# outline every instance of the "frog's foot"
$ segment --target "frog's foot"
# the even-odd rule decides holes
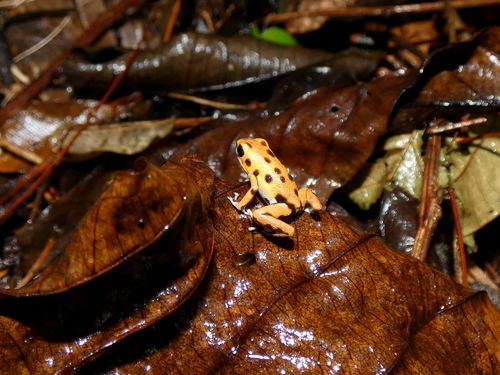
[[[240,196],[240,194],[236,192],[235,191],[233,197],[229,196],[227,197],[228,199],[233,205],[237,210],[251,217],[253,217],[253,214],[251,209],[246,206],[242,206],[238,200],[238,199]]]
[[[238,201],[238,199],[240,196],[240,194],[236,192],[235,191],[233,196],[227,196],[228,199],[233,205],[237,210],[241,211],[242,209]]]
[[[301,206],[303,207],[303,210],[310,214],[315,212],[318,211],[322,210],[322,205],[318,198],[317,197],[311,190],[306,187],[302,187],[298,192],[299,198],[301,202]]]
[[[253,216],[255,223],[260,225],[266,232],[275,237],[294,237],[295,229],[290,225],[281,220],[281,218],[285,218],[291,215],[292,211],[288,205],[283,203],[278,203],[260,208],[253,211]]]

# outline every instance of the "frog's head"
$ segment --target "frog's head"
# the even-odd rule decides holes
[[[242,168],[248,173],[252,173],[260,166],[264,163],[269,165],[276,158],[265,139],[259,138],[252,139],[248,138],[237,140],[236,147],[236,152]]]

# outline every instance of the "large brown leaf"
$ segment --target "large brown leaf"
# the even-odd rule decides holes
[[[254,137],[265,138],[276,155],[295,175],[298,185],[310,187],[324,203],[335,189],[343,185],[354,175],[370,156],[379,138],[385,133],[393,107],[401,94],[414,83],[414,76],[403,77],[386,77],[375,79],[361,86],[331,87],[321,88],[302,99],[298,100],[289,108],[278,114],[266,114],[262,116],[255,116],[239,121],[235,121],[206,132],[178,150],[173,158],[179,158],[188,153],[194,153],[207,163],[221,176],[230,180],[242,179],[241,168],[235,156],[235,141],[241,138]]]
[[[168,42],[151,51],[140,51],[125,75],[124,84],[133,88],[139,87],[157,90],[166,88],[172,91],[185,90],[194,91],[232,87],[268,79],[329,58],[331,54],[323,51],[310,49],[299,46],[294,47],[275,44],[253,38],[247,35],[235,35],[231,37],[224,37],[211,34],[189,32],[178,34]],[[129,54],[102,64],[86,63],[76,58],[68,60],[65,65],[65,75],[77,81],[90,82],[94,85],[109,86],[116,76],[116,72],[124,69]]]
[[[231,374],[264,373],[342,373],[361,374],[390,372],[400,374],[493,374],[500,371],[499,320],[500,314],[485,295],[460,286],[448,277],[433,270],[423,263],[387,248],[379,238],[356,231],[340,220],[324,212],[314,216],[304,214],[294,222],[297,234],[291,239],[269,238],[258,232],[247,231],[252,220],[237,212],[227,199],[227,185],[222,182],[212,217],[215,236],[215,250],[212,268],[203,290],[195,295],[182,310],[132,342],[112,353],[108,358],[114,364],[121,353],[130,353],[134,347],[148,348],[138,358],[108,372],[114,374],[140,374],[147,370],[153,373],[184,374],[224,373]]]
[[[188,158],[179,165],[170,162],[160,172],[148,165],[125,191],[113,195],[111,186],[82,222],[88,237],[89,222],[106,227],[119,218],[119,228],[129,228],[130,239],[118,241],[127,231],[106,232],[103,238],[116,238],[107,245],[125,243],[136,255],[121,263],[103,248],[92,247],[97,241],[78,242],[104,254],[93,262],[100,266],[94,275],[76,270],[82,281],[62,284],[62,279],[75,279],[68,262],[54,263],[32,284],[4,299],[0,304],[1,374],[69,374],[94,361],[83,373],[141,374],[145,372],[169,374],[303,372],[348,373],[380,373],[392,369],[394,373],[470,374],[499,372],[500,313],[484,295],[463,287],[420,262],[387,248],[378,237],[359,232],[324,211],[312,216],[306,213],[291,221],[297,231],[293,238],[279,239],[248,231],[252,219],[236,211],[227,198],[235,192],[229,183],[217,179],[215,196],[210,214],[205,214],[212,187],[212,174],[206,165]],[[162,211],[170,227],[156,226],[163,239],[153,250],[136,244],[137,233],[150,233],[150,229],[135,229],[138,219],[154,212],[133,204],[137,195],[147,202],[164,194],[169,197],[162,208],[173,207]],[[59,292],[64,289],[68,291],[51,296],[33,298],[22,295]],[[64,255],[82,266],[90,264],[86,258]],[[172,191],[192,208],[184,207]],[[247,184],[237,189],[240,194],[249,188]],[[109,354],[95,361],[111,345]],[[107,210],[121,214],[108,216]],[[80,251],[90,254],[83,245]],[[60,280],[55,276],[57,266]]]
[[[53,262],[28,286],[15,290],[2,290],[3,296],[10,297],[0,301],[0,338],[3,361],[0,365],[0,374],[55,374],[74,370],[115,342],[151,324],[175,310],[195,291],[207,269],[213,249],[205,221],[210,200],[214,172],[194,159],[186,159],[180,164],[171,163],[161,169],[145,164],[139,172],[119,173],[94,207],[86,216],[73,236],[65,253]],[[58,295],[35,298],[25,297],[54,294]],[[154,242],[156,247],[148,246]]]

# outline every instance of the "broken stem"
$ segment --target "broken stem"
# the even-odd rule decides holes
[[[457,202],[453,188],[450,184],[448,187],[448,193],[450,198],[451,208],[454,220],[455,230],[457,237],[457,241],[459,252],[460,266],[461,270],[460,270],[462,282],[462,285],[468,286],[467,275],[467,264],[465,248],[463,239],[463,235],[461,225]]]
[[[441,208],[439,204],[438,189],[438,178],[439,158],[442,136],[436,135],[431,135],[427,142],[427,149],[424,169],[422,193],[419,216],[419,224],[415,238],[415,242],[412,251],[412,256],[422,261],[426,261],[432,237],[438,222],[441,216]]]

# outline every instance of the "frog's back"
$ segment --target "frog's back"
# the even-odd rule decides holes
[[[267,204],[282,203],[287,204],[295,209],[300,206],[300,202],[296,185],[291,175],[286,168],[275,155],[264,139],[242,139],[237,144],[243,143],[247,146],[245,154],[240,160],[242,165],[249,174],[253,174],[257,178],[259,187],[259,194],[265,199]]]

